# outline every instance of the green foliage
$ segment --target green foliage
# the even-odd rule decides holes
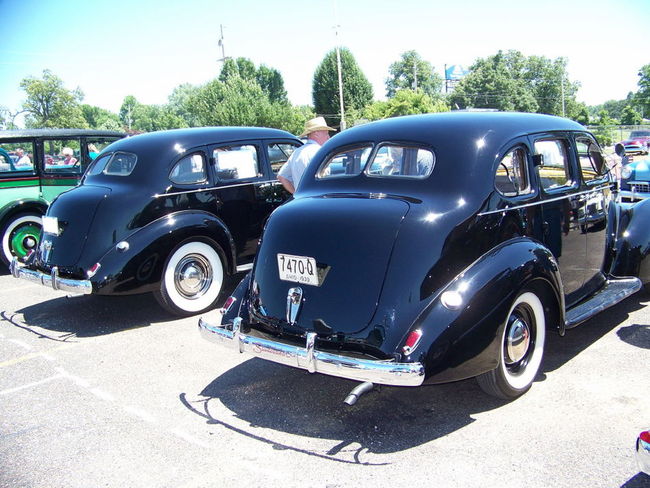
[[[253,62],[246,58],[240,57],[235,59],[226,59],[218,78],[219,81],[224,82],[235,76],[238,76],[245,80],[253,81],[256,80],[257,71]]]
[[[613,126],[617,123],[609,115],[606,110],[600,110],[602,111],[598,114],[598,118],[596,122],[597,126],[594,132],[596,138],[600,145],[604,147],[612,145],[614,140],[614,135]]]
[[[168,102],[167,106],[172,113],[184,120],[186,125],[189,127],[196,127],[200,125],[197,115],[190,110],[189,101],[195,95],[199,89],[199,87],[186,83],[176,87],[168,98]]]
[[[122,130],[122,125],[118,115],[108,110],[98,107],[85,104],[81,104],[81,108],[83,116],[89,127],[93,129],[114,130],[118,131]]]
[[[396,92],[395,96],[385,101],[377,101],[367,106],[363,112],[363,118],[367,120],[376,120],[405,115],[432,113],[449,111],[449,106],[441,100],[437,100],[420,90],[415,91],[407,89],[403,89]]]
[[[288,103],[287,93],[284,87],[284,82],[281,74],[276,69],[261,65],[257,71],[256,76],[256,80],[271,102],[275,102]]]
[[[428,62],[422,59],[416,51],[412,50],[406,52],[401,55],[401,59],[391,64],[389,68],[389,76],[386,80],[387,97],[392,98],[400,90],[409,89],[413,90],[416,89],[421,90],[434,99],[440,98],[444,79],[434,72],[433,66]]]
[[[120,109],[119,118],[125,128],[130,131],[133,127],[134,119],[134,111],[136,107],[139,103],[134,96],[128,94],[124,99]]]
[[[63,81],[49,70],[44,70],[42,79],[31,77],[23,79],[20,83],[20,87],[26,92],[27,98],[23,104],[23,109],[27,114],[25,122],[28,128],[84,128],[88,127],[81,110],[80,103],[83,98],[83,94],[78,88],[74,90],[67,90],[63,85]]]
[[[574,99],[580,84],[569,81],[566,72],[566,61],[563,57],[553,60],[543,57],[535,56],[527,57],[517,51],[504,52],[500,51],[495,55],[484,59],[479,58],[470,69],[470,74],[460,81],[450,98],[451,105],[460,108],[489,108],[507,111],[535,112],[556,115],[563,115],[562,103],[564,99],[564,114],[571,118],[579,118],[583,107]]]
[[[642,123],[642,118],[641,114],[634,109],[631,105],[627,105],[623,110],[622,117],[621,115],[620,121],[622,125],[638,125]]]
[[[312,97],[316,113],[323,115],[330,126],[339,126],[340,118],[339,88],[336,50],[334,49],[327,54],[316,69],[312,84]],[[340,48],[344,110],[361,110],[373,100],[372,86],[359,67],[351,52],[346,48]]]
[[[223,82],[216,79],[199,88],[195,94],[190,98],[189,105],[190,109],[197,117],[200,125],[209,126],[254,126],[279,128],[298,134],[302,129],[304,123],[312,114],[302,109],[295,109],[285,102],[272,102],[256,81],[246,80],[238,76],[234,76]]]
[[[650,117],[650,64],[645,64],[640,70],[638,74],[640,78],[638,82],[639,89],[635,97],[635,102],[643,117]]]

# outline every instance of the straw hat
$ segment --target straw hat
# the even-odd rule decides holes
[[[307,121],[303,132],[299,137],[303,137],[313,132],[326,130],[327,131],[335,131],[336,129],[327,126],[325,119],[321,116],[322,117],[317,117]]]

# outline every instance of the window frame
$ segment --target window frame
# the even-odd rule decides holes
[[[510,199],[516,199],[520,198],[527,199],[536,194],[537,191],[534,183],[531,160],[531,152],[527,145],[520,143],[515,144],[508,147],[510,148],[503,152],[503,155],[497,159],[496,167],[493,173],[494,177],[494,188],[503,198]],[[522,164],[525,171],[525,176],[527,181],[526,192],[518,191],[513,195],[502,192],[497,186],[496,181],[497,173],[503,162],[504,158],[513,152],[518,150],[523,151],[523,159]]]
[[[210,183],[209,159],[205,153],[205,151],[201,149],[194,149],[183,154],[181,157],[177,158],[169,171],[167,176],[170,183],[177,186],[204,186]],[[203,179],[189,182],[184,182],[176,181],[172,178],[172,174],[174,171],[183,161],[196,155],[200,155],[203,163]]]
[[[534,165],[536,169],[535,174],[539,188],[544,194],[551,195],[558,193],[565,192],[579,187],[579,180],[577,176],[574,161],[572,140],[568,133],[545,133],[531,136],[531,147],[533,151],[533,155],[537,155],[542,154],[537,151],[536,143],[544,141],[557,141],[561,143],[564,149],[565,173],[570,179],[564,185],[546,188],[543,184],[540,172],[545,166],[544,164],[540,165]]]
[[[263,152],[261,151],[262,145],[260,140],[241,140],[210,145],[208,148],[209,173],[210,172],[209,178],[212,178],[216,185],[223,184],[228,185],[240,182],[256,181],[264,178],[265,174],[264,163],[265,159],[261,157]],[[218,175],[217,160],[214,155],[215,150],[222,148],[241,147],[243,146],[250,146],[254,147],[257,166],[257,171],[256,175],[252,176],[232,178],[223,178]]]

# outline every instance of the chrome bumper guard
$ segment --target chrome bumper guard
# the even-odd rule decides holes
[[[201,317],[199,321],[199,329],[203,337],[211,342],[222,344],[230,348],[238,349],[240,353],[248,353],[259,358],[297,368],[306,370],[311,373],[320,373],[352,380],[395,386],[420,386],[424,380],[424,366],[420,363],[400,363],[378,360],[359,359],[315,350],[316,332],[307,333],[305,348],[285,344],[247,335],[241,332],[242,319],[238,317],[234,320],[231,331],[221,324],[216,325],[208,323]]]
[[[14,257],[10,266],[10,271],[14,278],[22,279],[53,288],[55,290],[60,290],[80,294],[92,294],[92,283],[88,280],[77,280],[61,278],[58,275],[58,269],[56,266],[52,268],[51,273],[47,274],[39,271],[32,270],[18,263],[17,258]]]

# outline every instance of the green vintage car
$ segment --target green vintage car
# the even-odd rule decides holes
[[[0,131],[0,237],[1,243],[0,258],[7,266],[14,255],[21,259],[37,246],[41,228],[41,219],[51,201],[62,192],[76,186],[83,173],[91,161],[108,145],[126,135],[115,131],[74,129],[35,129],[31,130]]]

